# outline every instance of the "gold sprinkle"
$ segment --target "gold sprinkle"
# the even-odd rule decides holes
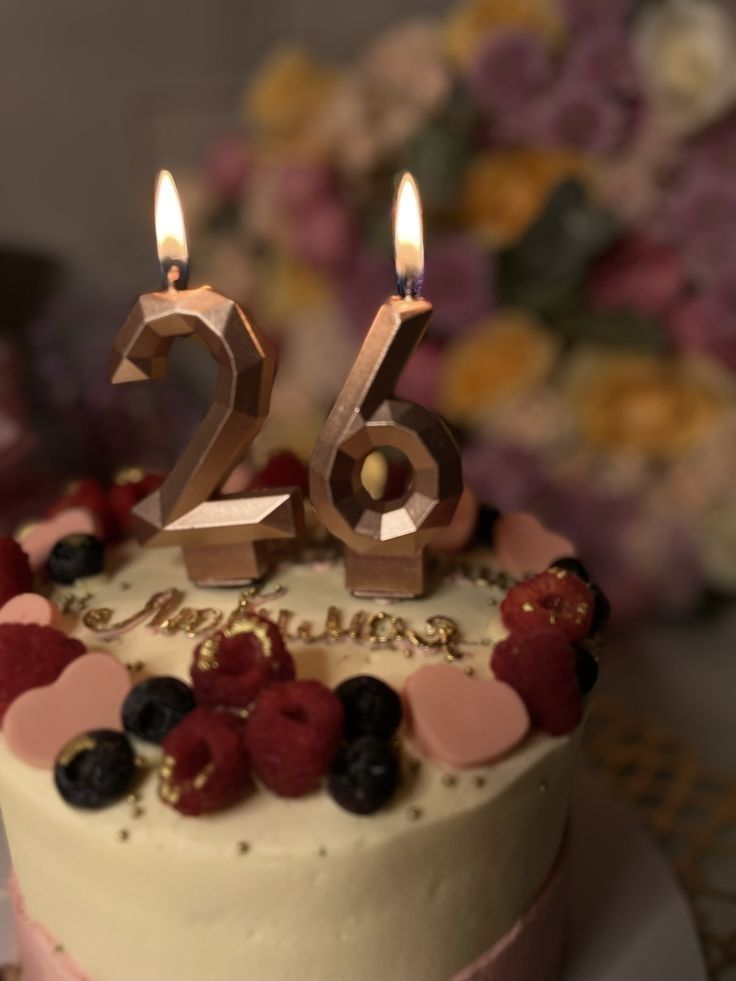
[[[120,586],[121,590],[126,591],[130,589],[131,588],[131,584],[129,582],[125,581],[121,581]]]
[[[466,675],[470,677],[474,675],[475,671],[475,670],[472,666],[468,665],[466,666],[465,666],[463,670]]]
[[[456,660],[456,656],[450,652],[446,652],[444,656],[444,660],[449,663],[451,663],[455,661]]]
[[[522,610],[525,612],[530,613],[534,612],[535,607],[531,602],[527,601],[522,604]]]
[[[126,797],[126,803],[133,805],[137,804],[140,799],[139,794],[132,792],[134,793],[129,793]]]
[[[251,847],[249,842],[245,841],[239,841],[236,846],[237,853],[242,855],[246,854],[250,851]]]
[[[146,760],[140,756],[136,756],[134,759],[134,763],[137,768],[142,768],[146,766]]]
[[[132,810],[132,817],[137,818],[141,817],[145,812],[144,808],[139,805],[135,805]]]
[[[408,648],[404,648],[402,653],[405,658],[410,659],[414,657],[414,651],[410,648],[406,647]]]
[[[320,857],[326,857],[327,855],[327,850],[324,846],[320,846],[317,850],[317,856]]]
[[[423,813],[422,808],[415,805],[411,805],[407,810],[407,816],[410,821],[417,821],[422,817]]]
[[[128,840],[130,836],[129,830],[124,828],[116,831],[116,839],[121,842],[124,842]]]
[[[56,943],[53,948],[55,953],[60,954],[64,953],[65,949],[64,945],[60,943]]]
[[[441,781],[442,785],[446,787],[453,787],[457,785],[457,779],[455,775],[448,773],[442,774]]]
[[[483,788],[486,784],[486,778],[481,775],[476,775],[473,779],[473,783],[476,788]]]

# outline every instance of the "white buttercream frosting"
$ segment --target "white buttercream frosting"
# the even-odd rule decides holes
[[[402,787],[389,807],[368,818],[342,811],[323,790],[295,800],[279,799],[258,786],[238,805],[209,817],[187,818],[159,801],[154,774],[143,779],[136,808],[127,801],[97,812],[80,812],[66,805],[54,790],[51,774],[22,764],[0,742],[0,799],[16,872],[30,917],[44,924],[94,981],[241,981],[244,977],[265,981],[445,981],[503,936],[539,891],[559,849],[567,812],[578,734],[555,739],[536,732],[506,758],[491,766],[448,774],[425,760],[415,774],[408,765]],[[345,591],[338,562],[280,566],[263,592],[282,585],[282,595],[263,603],[271,616],[291,610],[290,631],[310,620],[314,636],[322,633],[328,606],[340,608],[345,628],[357,610],[400,617],[406,626],[423,634],[428,616],[452,617],[461,630],[454,667],[488,678],[490,642],[504,634],[498,614],[499,587],[449,574],[428,598],[394,603],[353,598]],[[175,586],[183,591],[186,606],[233,611],[238,590],[199,589],[189,584],[178,549],[139,552],[110,575],[76,585],[75,595],[91,592],[90,607],[111,607],[114,621],[124,620],[142,607],[151,594]],[[345,637],[339,640],[289,641],[299,677],[317,677],[331,686],[359,672],[378,675],[397,688],[418,665],[444,657],[438,649],[412,648],[412,657],[404,656],[405,643],[379,646]],[[175,674],[187,679],[194,641],[180,632],[169,636],[141,625],[105,643],[78,621],[72,629],[90,648],[109,651],[126,663],[145,662],[141,674]]]

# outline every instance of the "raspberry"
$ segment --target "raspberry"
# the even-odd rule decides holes
[[[31,592],[33,588],[33,575],[27,555],[13,538],[5,537],[0,539],[0,607],[15,596],[25,592]]]
[[[582,640],[588,633],[592,624],[594,601],[590,588],[575,575],[564,569],[554,569],[542,573],[520,583],[511,588],[501,604],[502,619],[509,631],[523,633],[551,626],[556,627],[571,641]]]
[[[576,670],[576,653],[561,630],[549,627],[511,636],[495,645],[491,659],[491,667],[495,677],[513,687],[524,701],[533,724],[552,735],[562,735],[575,728],[582,718],[582,703]]]
[[[118,541],[128,537],[132,532],[132,520],[131,511],[134,506],[158,488],[163,481],[163,476],[156,474],[144,473],[138,481],[112,485],[107,494],[107,502],[113,536],[111,540]]]
[[[560,569],[564,569],[575,574],[580,579],[586,583],[590,589],[594,599],[594,607],[590,633],[597,633],[608,623],[611,613],[611,606],[605,594],[598,584],[591,578],[585,566],[575,557],[564,557],[554,561],[549,570],[555,572]]]
[[[99,517],[102,527],[104,540],[109,540],[114,531],[114,521],[110,513],[105,488],[97,481],[91,478],[85,478],[77,483],[48,509],[46,517],[52,517],[65,510],[75,507],[86,507]]]
[[[264,689],[259,696],[248,722],[247,739],[256,773],[269,789],[280,796],[298,797],[314,789],[322,776],[327,772],[340,743],[344,714],[340,699],[322,683],[314,680],[282,682]]]
[[[277,626],[265,617],[254,614],[238,618],[232,627],[205,640],[196,647],[190,671],[197,701],[199,705],[247,708],[265,686],[276,681],[287,681],[295,678],[294,664]]]
[[[0,624],[0,724],[11,703],[26,690],[51,684],[74,659],[85,652],[85,647],[80,641],[66,636],[56,629],[32,624]]]
[[[245,740],[245,727],[241,720],[232,715],[197,707],[164,737],[162,745],[164,754],[159,774],[159,797],[184,815],[193,816],[219,810],[234,802],[247,788],[249,777],[249,760]]]
[[[306,498],[308,493],[309,477],[308,469],[301,459],[289,450],[283,450],[272,455],[262,469],[255,474],[250,484],[250,489],[255,490],[294,486],[298,487]]]

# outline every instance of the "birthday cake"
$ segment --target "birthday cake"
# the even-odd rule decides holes
[[[57,582],[38,596],[9,539],[0,552],[0,712],[0,800],[13,863],[12,890],[22,978],[177,981],[298,978],[302,981],[538,981],[560,977],[565,931],[565,843],[569,800],[586,694],[595,680],[597,649],[606,604],[575,559],[518,582],[501,569],[488,548],[438,563],[424,598],[398,601],[356,598],[345,589],[343,559],[330,546],[281,559],[260,586],[244,590],[194,587],[178,548],[141,549],[130,542],[104,550],[90,533],[58,541],[47,564]],[[66,509],[56,533],[74,526]]]

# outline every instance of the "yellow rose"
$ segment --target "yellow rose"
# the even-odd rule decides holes
[[[322,309],[329,303],[332,297],[331,286],[326,278],[314,270],[296,261],[281,258],[265,262],[258,271],[257,299],[254,303],[259,315],[260,320],[269,325],[269,332],[273,334],[280,333],[299,314]]]
[[[579,428],[591,443],[604,449],[631,451],[658,458],[673,458],[689,449],[706,435],[719,417],[726,403],[727,395],[712,376],[704,372],[696,361],[666,359],[642,353],[616,354],[585,351],[572,367],[567,384],[567,394]]]
[[[244,110],[247,121],[251,123],[265,143],[289,148],[302,147],[309,151],[315,149],[316,132],[315,120],[334,93],[337,82],[337,73],[320,65],[305,52],[296,47],[288,46],[277,50],[254,78],[245,93]]]
[[[439,401],[440,410],[453,422],[479,422],[499,403],[520,392],[537,384],[549,375],[557,355],[558,347],[552,335],[530,316],[517,311],[506,311],[482,321],[471,331],[448,346],[442,368]]]
[[[464,223],[473,230],[484,243],[495,248],[502,248],[517,241],[538,215],[554,187],[564,179],[575,176],[584,178],[588,174],[589,164],[585,157],[570,151],[550,151],[519,148],[477,155],[466,170],[461,191],[461,212]]]
[[[564,32],[564,21],[557,3],[553,0],[466,0],[450,16],[446,25],[446,46],[449,54],[458,64],[467,65],[476,53],[479,43],[497,30],[511,27],[524,29],[538,35],[550,44],[556,44],[562,39]]]

